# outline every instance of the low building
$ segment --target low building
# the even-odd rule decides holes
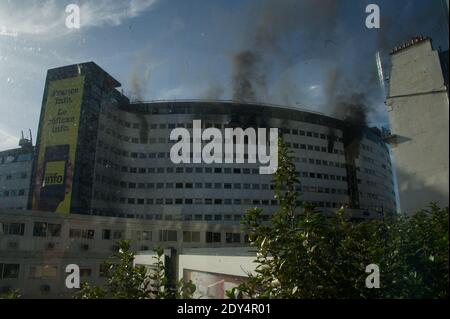
[[[249,274],[257,275],[255,270],[257,266],[256,259],[256,249],[248,247],[234,247],[232,248],[192,248],[183,249],[178,258],[178,280],[182,279],[186,282],[192,281],[196,287],[194,298],[201,299],[222,299],[226,298],[226,292],[237,286],[245,280]]]
[[[145,221],[132,219],[71,214],[67,215],[53,213],[0,209],[0,293],[20,289],[23,298],[70,298],[75,292],[65,287],[66,266],[70,264],[79,265],[81,280],[96,284],[102,283],[101,264],[117,250],[116,240],[126,239],[132,242],[132,250],[138,252],[136,264],[149,264],[153,258],[144,255],[155,255],[150,251],[156,246],[161,246],[175,253],[182,251],[182,248],[201,248],[238,247],[246,245],[246,238],[239,225],[231,224],[227,225],[194,221],[181,223],[173,221]]]

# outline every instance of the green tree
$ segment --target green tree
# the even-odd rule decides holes
[[[436,205],[432,205],[430,210],[423,210],[412,217],[400,216],[389,216],[384,220],[371,220],[357,223],[351,221],[351,217],[343,209],[339,210],[332,216],[326,216],[307,203],[298,208],[296,186],[299,182],[292,156],[281,138],[279,144],[279,167],[274,175],[275,191],[274,197],[279,201],[279,209],[267,223],[262,220],[262,210],[258,208],[248,210],[242,222],[244,231],[248,233],[250,242],[257,250],[255,274],[249,274],[249,278],[243,283],[227,293],[230,298],[420,298],[437,298],[448,297],[448,209],[439,209]],[[370,264],[377,264],[381,273],[381,289],[367,289],[365,267]]]
[[[12,291],[5,293],[4,293],[0,295],[0,299],[19,299],[21,297],[20,292],[20,290],[12,290]]]
[[[192,282],[186,283],[180,280],[174,289],[167,288],[168,281],[163,260],[164,256],[164,250],[160,247],[155,247],[156,256],[152,257],[156,260],[149,272],[145,266],[138,266],[134,265],[134,258],[135,254],[130,249],[130,241],[118,241],[118,251],[113,255],[112,260],[105,261],[103,264],[103,269],[106,282],[105,286],[91,286],[87,283],[83,283],[81,289],[74,297],[78,299],[155,299],[182,298],[186,299],[191,298],[196,289]]]

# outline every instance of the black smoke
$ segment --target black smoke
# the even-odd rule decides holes
[[[266,82],[265,79],[265,74],[260,66],[262,62],[262,57],[256,52],[248,50],[236,53],[233,57],[233,100],[244,102],[251,102],[256,100],[256,93],[255,89],[258,88],[264,90]]]
[[[325,41],[327,37],[331,35],[336,24],[339,2],[332,0],[306,0],[302,1],[290,0],[277,1],[271,0],[265,0],[250,8],[249,18],[250,28],[244,33],[243,48],[232,55],[233,71],[232,80],[233,100],[246,102],[260,100],[267,97],[267,76],[273,69],[275,63],[286,68],[298,62],[299,58],[297,52],[292,52],[283,45],[287,42],[295,40],[301,32],[311,50],[316,46],[321,46],[317,42]],[[286,100],[289,97],[285,94]]]
[[[323,62],[325,72],[319,85],[322,89],[323,98],[326,104],[321,110],[328,114],[359,124],[367,123],[384,109],[385,92],[381,90],[375,59],[377,51],[382,55],[386,76],[389,68],[389,51],[395,46],[418,34],[441,36],[443,19],[439,14],[443,11],[438,0],[423,4],[420,0],[390,1],[377,1],[381,14],[381,29],[367,29],[365,25],[366,13],[365,8],[372,1],[324,0],[262,0],[248,9],[247,28],[242,34],[242,45],[232,56],[232,95],[234,101],[255,102],[263,102],[276,100],[273,95],[278,94],[283,101],[298,102],[299,91],[303,92],[308,90],[300,89],[283,79],[281,92],[269,92],[271,78],[276,73],[312,59]],[[307,77],[311,74],[296,74],[300,77]]]

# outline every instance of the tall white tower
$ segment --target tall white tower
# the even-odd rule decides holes
[[[430,202],[436,202],[442,206],[448,206],[449,198],[449,107],[448,90],[445,84],[438,52],[432,49],[431,39],[422,37],[416,37],[399,47],[395,48],[391,53],[392,67],[390,74],[389,93],[386,103],[388,109],[392,135],[390,139],[393,155],[395,160],[401,211],[410,214],[428,206]]]

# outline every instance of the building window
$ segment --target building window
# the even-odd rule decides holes
[[[200,232],[192,231],[183,231],[183,242],[200,242]]]
[[[159,241],[162,242],[166,242],[170,241],[175,242],[177,241],[177,231],[173,230],[160,230],[159,233]]]
[[[81,229],[70,229],[69,232],[69,238],[81,238]]]
[[[12,279],[17,278],[19,277],[20,265],[21,264],[0,264],[0,279]]]
[[[114,230],[113,233],[113,239],[117,240],[124,239],[125,235],[124,237],[124,230]]]
[[[206,243],[220,243],[221,241],[221,233],[217,232],[206,232]]]
[[[240,233],[226,233],[226,243],[240,243]]]
[[[82,232],[82,238],[89,239],[94,239],[94,237],[95,231],[92,229],[83,229]]]
[[[92,269],[88,268],[80,268],[80,277],[90,277],[92,274]]]
[[[76,238],[93,239],[94,237],[94,230],[90,229],[70,229],[69,232],[69,237],[72,238]]]
[[[150,231],[135,231],[135,236],[136,240],[141,241],[151,241],[152,239],[152,232]]]
[[[2,227],[4,236],[5,235],[16,235],[23,236],[24,234],[24,232],[25,224],[21,223],[3,223],[3,227]]]
[[[111,239],[111,230],[109,229],[103,229],[102,234],[102,239],[108,240]]]
[[[53,278],[57,277],[58,270],[58,266],[41,265],[37,265],[35,266],[31,266],[30,269],[30,277],[35,278]]]
[[[34,222],[33,236],[38,237],[60,237],[61,233],[61,224],[53,224],[42,222]]]

